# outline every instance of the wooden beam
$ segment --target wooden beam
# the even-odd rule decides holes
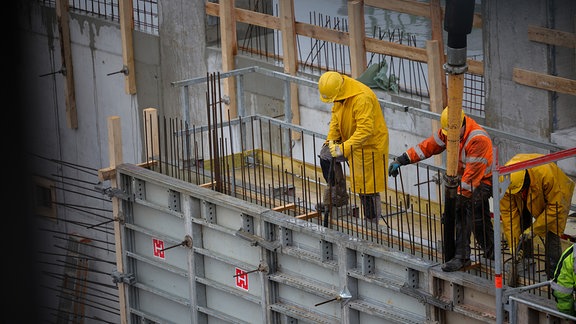
[[[366,38],[366,48],[368,52],[373,52],[381,54],[394,56],[397,57],[402,57],[408,59],[425,63],[428,60],[426,50],[421,48],[384,41],[372,38]]]
[[[236,8],[234,9],[237,22],[245,23],[276,30],[281,30],[281,25],[280,18],[274,16],[245,9]],[[220,5],[217,3],[208,2],[205,4],[206,14],[209,15],[219,17],[220,15]]]
[[[75,98],[75,94],[74,77],[72,57],[70,32],[69,23],[69,5],[67,0],[56,0],[56,11],[58,23],[58,27],[60,38],[60,44],[62,64],[62,70],[65,77],[65,85],[64,89],[65,97],[67,126],[72,129],[77,129],[78,127],[77,110]]]
[[[279,12],[281,25],[283,58],[284,68],[284,72],[294,75],[298,70],[298,58],[296,48],[297,48],[295,24],[294,4],[293,0],[287,0],[279,2]]]
[[[576,48],[576,34],[537,26],[528,26],[528,36],[529,40],[546,44],[551,45],[561,46],[569,48]]]
[[[350,42],[349,46],[350,52],[351,76],[353,78],[358,78],[363,73],[364,73],[367,67],[367,59],[365,43],[366,34],[364,16],[364,6],[362,1],[348,1],[348,16],[349,22]]]
[[[281,212],[290,209],[295,209],[296,206],[295,203],[290,203],[285,205],[279,206],[272,208],[272,210]]]
[[[414,1],[398,0],[390,0],[386,1],[374,0],[364,0],[364,4],[379,8],[417,15],[433,19],[431,24],[436,24],[436,36],[437,40],[441,41],[443,9],[439,14],[437,4],[433,7],[428,4]],[[366,52],[372,52],[376,54],[380,54],[409,59],[425,63],[427,60],[425,49],[404,45],[382,40],[366,37],[364,43]],[[295,22],[296,35],[300,35],[311,38],[343,45],[349,46],[351,41],[349,33],[330,29],[315,25],[301,22]],[[281,26],[280,19],[273,16],[244,9],[235,8],[234,10],[236,21],[277,30],[281,30]],[[468,59],[468,73],[478,75],[483,75],[483,62]],[[205,6],[207,15],[220,17],[220,4],[207,2]],[[475,14],[474,17],[473,27],[477,28],[481,28],[481,16]],[[443,52],[443,46],[439,47]]]
[[[545,90],[558,92],[571,95],[576,95],[576,80],[553,76],[547,74],[530,71],[518,68],[513,68],[513,80],[517,83]]]
[[[135,94],[136,92],[135,66],[134,59],[133,36],[133,0],[119,0],[119,7],[120,27],[122,43],[123,67],[125,79],[125,92],[128,94]]]
[[[159,146],[160,141],[157,109],[153,108],[145,108],[143,111],[145,139],[146,139],[146,160],[148,161],[152,160],[160,155],[160,151]]]
[[[443,33],[443,15],[440,0],[431,0],[429,5],[431,25],[431,36],[432,40],[437,42],[437,45],[433,45],[438,51],[438,57],[430,58],[431,54],[427,47],[428,62],[434,61],[434,64],[439,64],[441,70],[447,60],[444,52]],[[439,78],[435,81],[439,82],[440,88],[436,94],[442,95],[439,98],[441,108],[445,107],[447,103],[447,81],[442,70],[442,78]]]
[[[99,181],[105,181],[110,180],[115,177],[116,169],[115,167],[109,167],[105,168],[102,168],[98,170],[98,177]],[[150,169],[154,166],[156,166],[160,163],[157,161],[147,161],[149,162],[145,162],[136,164],[137,166],[145,168]]]
[[[304,220],[308,220],[314,218],[321,218],[321,213],[317,211],[312,211],[314,212],[309,212],[305,214],[300,214],[302,215],[295,216],[295,218]]]
[[[432,13],[429,9],[427,4],[423,2],[408,0],[388,0],[384,1],[380,0],[364,0],[365,5],[373,6],[374,7],[389,10],[423,17],[428,18],[432,18]],[[482,17],[480,14],[474,13],[473,18],[473,22],[472,26],[475,28],[482,28]],[[441,16],[444,17],[444,8],[441,7]]]
[[[110,167],[115,169],[119,165],[123,163],[123,158],[121,124],[119,116],[112,116],[108,118],[108,138],[109,158]],[[122,222],[123,219],[120,206],[121,202],[120,198],[112,197],[112,204],[114,224],[116,260],[116,266],[117,270],[120,274],[124,274],[123,253]],[[121,324],[125,324],[128,323],[127,313],[126,286],[125,282],[117,282],[118,292],[120,316]],[[118,188],[117,176],[110,179],[112,189]]]
[[[298,59],[295,22],[296,20],[294,10],[294,0],[284,0],[279,2],[280,8],[279,7],[283,47],[283,52],[284,72],[294,76],[298,73]],[[296,83],[290,83],[290,101],[292,117],[288,122],[296,125],[300,125],[300,109],[298,91],[298,87]],[[293,140],[300,140],[301,134],[294,131],[290,133]]]
[[[440,114],[445,107],[444,98],[445,89],[443,88],[443,84],[446,84],[446,79],[441,59],[445,55],[439,55],[440,51],[439,48],[439,42],[435,40],[426,41],[426,47],[428,59],[428,75],[430,91],[430,111]],[[437,132],[440,127],[439,121],[431,118],[432,128],[433,132]],[[438,154],[434,156],[435,165],[442,165],[442,154]]]
[[[198,185],[199,187],[211,189],[215,186],[216,182],[214,181],[210,181],[212,182],[205,183]]]
[[[222,60],[222,68],[223,72],[228,72],[235,69],[235,56],[237,53],[237,37],[236,20],[234,6],[234,0],[220,0],[220,24],[221,38]],[[235,84],[235,77],[230,77],[223,79],[223,84],[224,94],[228,96],[230,100],[228,107],[230,119],[236,118],[238,113],[237,110],[237,92]],[[224,116],[228,116],[228,114],[224,114]]]
[[[425,17],[429,17],[430,12],[429,5],[426,3],[416,1],[406,0],[388,0],[384,1],[380,0],[364,0],[364,4],[370,6],[383,9],[419,16]]]

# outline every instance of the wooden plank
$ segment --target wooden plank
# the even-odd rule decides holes
[[[443,88],[443,84],[446,84],[446,79],[444,71],[442,67],[441,57],[445,55],[439,55],[440,52],[439,47],[439,42],[435,40],[426,41],[426,45],[428,60],[428,70],[430,93],[430,111],[440,114],[445,107],[444,98],[445,89]],[[433,132],[436,132],[440,127],[439,121],[433,119],[431,120]],[[435,165],[442,165],[442,154],[438,154],[434,156],[434,161]]]
[[[446,57],[444,54],[443,31],[443,21],[442,10],[440,0],[431,0],[429,8],[430,9],[431,31],[431,40],[436,41],[438,45],[433,45],[437,48],[438,62],[441,70],[446,61]],[[442,72],[443,77],[438,79],[439,84],[441,88],[437,94],[441,95],[440,99],[441,101],[441,107],[445,107],[447,103],[447,83],[446,78]],[[431,62],[430,53],[427,46],[428,62]],[[432,59],[435,61],[437,58]]]
[[[65,78],[65,88],[64,86],[66,109],[66,116],[67,126],[72,129],[77,129],[78,127],[77,110],[75,98],[74,73],[71,49],[71,41],[69,23],[69,5],[67,0],[56,0],[56,11],[58,23],[58,27],[60,38],[60,46],[63,63],[62,71],[63,70]]]
[[[428,8],[428,4],[422,2],[407,0],[364,0],[365,5],[392,11],[430,18],[432,17],[432,12]],[[472,26],[475,28],[482,28],[482,16],[476,12],[473,17],[473,22]],[[444,8],[441,7],[441,16],[444,17]],[[432,0],[431,3],[432,6]]]
[[[286,0],[284,1],[280,1],[280,9],[279,7],[283,47],[283,52],[284,72],[294,76],[298,73],[298,59],[296,33],[295,23],[296,19],[294,11],[294,0]],[[300,125],[300,109],[298,93],[298,87],[296,83],[290,83],[290,105],[292,118],[288,122],[296,125]],[[291,136],[293,140],[300,140],[301,136],[300,132],[291,132]]]
[[[372,38],[366,38],[366,48],[368,52],[372,52],[387,55],[404,58],[420,62],[426,63],[428,59],[427,54],[425,49],[395,43],[386,41],[379,40]]]
[[[291,209],[295,209],[296,206],[295,203],[290,203],[285,205],[279,206],[272,208],[272,210],[281,212],[287,210]]]
[[[300,22],[296,22],[296,30],[297,34],[315,39],[336,43],[336,44],[347,45],[349,44],[349,34],[346,32],[329,29],[311,24]]]
[[[122,137],[120,117],[116,116],[112,116],[108,118],[108,140],[109,158],[110,167],[115,169],[119,165],[123,163]],[[112,197],[113,219],[118,221],[114,221],[114,233],[116,257],[116,264],[117,270],[120,274],[124,274],[123,251],[123,245],[122,228],[121,224],[123,220],[120,207],[121,203],[120,199],[116,197]],[[118,292],[120,316],[121,324],[124,324],[128,323],[127,313],[126,286],[125,282],[117,282]],[[110,178],[111,188],[115,189],[118,188],[118,183],[116,177]]]
[[[281,26],[282,37],[283,53],[284,72],[288,73],[291,75],[295,75],[298,69],[298,57],[296,49],[297,45],[296,38],[294,4],[293,0],[287,0],[279,2],[279,11]]]
[[[211,181],[211,182],[200,184],[198,185],[199,187],[212,189],[215,184],[215,181]]]
[[[513,73],[513,80],[518,83],[525,85],[550,91],[560,92],[565,94],[576,95],[576,80],[553,76],[547,74],[530,71],[518,68],[514,68]]]
[[[156,157],[160,155],[159,142],[160,142],[159,127],[157,109],[153,108],[145,108],[143,111],[145,139],[146,139],[146,153],[145,151],[147,161],[152,160]]]
[[[532,25],[528,27],[528,36],[529,40],[536,42],[552,45],[561,46],[569,48],[576,48],[576,34],[574,33],[566,32]]]
[[[350,40],[349,48],[350,52],[351,77],[356,79],[367,69],[367,59],[365,43],[365,34],[364,7],[361,1],[348,1],[348,12]]]
[[[442,20],[443,10],[437,5],[431,6],[427,4],[414,1],[401,1],[395,0],[391,1],[369,0],[363,4],[381,8],[431,18],[433,24],[436,24],[436,37],[438,41],[442,41]],[[413,47],[377,39],[366,37],[364,41],[364,46],[365,52],[369,52],[414,60],[425,63],[427,60],[425,49]],[[356,42],[356,39],[352,40],[348,32],[339,31],[301,22],[294,22],[295,33],[302,36],[352,47],[351,42]],[[243,9],[235,8],[234,10],[236,21],[277,30],[282,30],[280,18],[265,14]],[[472,60],[468,60],[468,73],[478,75],[483,75],[483,62]],[[219,4],[207,2],[205,6],[207,15],[220,16],[221,8]],[[475,13],[473,26],[478,28],[481,27],[481,17]],[[440,47],[443,52],[443,46]]]
[[[364,4],[369,6],[408,14],[425,17],[429,17],[430,12],[429,5],[426,3],[416,1],[408,0],[388,0],[384,1],[380,0],[364,0]]]
[[[235,56],[237,53],[237,39],[236,20],[234,6],[234,0],[220,0],[220,22],[222,57],[222,68],[223,72],[228,72],[235,69]],[[229,77],[224,79],[223,80],[223,84],[224,94],[228,96],[230,100],[228,107],[229,115],[232,119],[237,117],[237,90],[235,84],[235,77]]]
[[[484,74],[484,68],[483,61],[479,61],[475,60],[467,59],[468,71],[468,73],[483,76]]]
[[[274,16],[245,9],[236,8],[234,9],[235,13],[237,22],[241,22],[258,26],[277,30],[281,30],[281,25],[280,18]],[[218,17],[220,12],[220,5],[217,3],[208,2],[205,4],[206,14],[208,15]]]
[[[122,43],[123,67],[126,72],[124,73],[125,85],[125,92],[128,94],[136,94],[136,80],[135,75],[136,75],[134,59],[133,36],[133,0],[119,0],[119,7],[120,27]]]
[[[308,212],[308,213],[295,216],[295,218],[305,220],[307,220],[315,218],[321,218],[321,213],[317,211],[312,211],[314,212]]]
[[[98,170],[98,177],[99,181],[105,181],[110,180],[115,177],[116,169],[115,167],[105,167],[107,168],[102,168]],[[147,161],[149,162],[145,162],[137,164],[136,163],[137,166],[149,169],[153,167],[154,166],[158,165],[159,161]]]

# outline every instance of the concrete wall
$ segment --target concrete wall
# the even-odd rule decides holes
[[[534,26],[550,28],[575,33],[576,2],[570,0],[554,1],[529,0],[525,1],[507,1],[489,0],[482,2],[484,41],[484,59],[486,94],[486,124],[491,127],[507,131],[514,134],[548,142],[549,141],[570,147],[576,146],[576,142],[571,134],[576,127],[576,97],[563,94],[555,94],[548,91],[519,84],[513,81],[513,68],[520,68],[541,73],[576,79],[576,61],[573,50],[559,47],[555,49],[548,45],[530,41],[528,37],[528,26]],[[514,155],[521,152],[548,152],[525,145],[496,138],[499,149],[501,163],[505,162]],[[572,175],[576,175],[576,161],[569,170]]]
[[[205,75],[204,35],[201,29],[192,26],[203,26],[203,1],[183,1],[177,6],[172,1],[168,8],[160,6],[160,28],[162,37],[135,32],[134,39],[137,91],[135,95],[126,94],[123,73],[116,73],[123,68],[121,35],[119,24],[86,15],[70,14],[70,32],[78,126],[75,130],[66,124],[65,77],[60,73],[62,62],[56,13],[54,8],[41,7],[38,2],[22,2],[18,4],[18,37],[20,44],[17,70],[18,108],[23,118],[21,126],[13,140],[20,139],[24,158],[28,165],[18,179],[24,183],[24,206],[30,207],[31,224],[26,223],[31,232],[32,251],[42,251],[30,266],[30,274],[20,281],[35,279],[41,281],[34,287],[45,286],[38,295],[43,307],[33,317],[44,320],[59,307],[57,296],[61,282],[43,272],[62,274],[62,264],[58,265],[58,256],[43,260],[49,251],[58,255],[66,252],[54,246],[66,246],[66,234],[59,235],[54,233],[72,233],[91,238],[103,246],[90,249],[97,261],[91,260],[89,279],[104,285],[113,285],[110,275],[115,267],[113,226],[113,221],[90,229],[89,224],[95,225],[112,219],[110,200],[102,190],[110,186],[109,181],[100,182],[96,171],[109,166],[108,118],[114,115],[121,118],[123,161],[127,163],[139,163],[143,161],[142,110],[149,107],[158,108],[162,115],[169,117],[180,116],[182,96],[169,83],[188,77]],[[35,209],[37,182],[29,183],[25,177],[28,173],[40,176],[54,193],[57,218],[39,217]],[[88,317],[94,316],[110,322],[120,322],[116,312],[111,313],[87,306],[84,313]],[[204,92],[200,87],[201,94],[193,94],[196,109],[205,109]],[[199,124],[205,115],[194,109],[191,114]],[[89,290],[111,301],[115,298]],[[24,297],[30,299],[34,294],[31,289]],[[51,266],[38,266],[43,262],[50,262]],[[28,301],[27,309],[36,303]]]

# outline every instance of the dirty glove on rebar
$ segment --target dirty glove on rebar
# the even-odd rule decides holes
[[[389,176],[395,177],[398,175],[400,166],[406,165],[411,163],[409,158],[407,154],[404,152],[403,154],[395,158],[391,163],[389,167],[388,172]]]
[[[331,155],[336,158],[339,157],[343,156],[343,151],[342,144],[338,144],[331,140],[329,142],[329,147]]]
[[[531,242],[532,236],[531,230],[529,226],[520,236],[519,241],[520,245],[521,245],[526,242]]]
[[[520,235],[517,247],[516,248],[516,253],[522,257],[532,257],[533,255],[533,249],[532,234],[529,226],[524,232]]]

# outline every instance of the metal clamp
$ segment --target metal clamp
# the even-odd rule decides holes
[[[116,270],[114,270],[111,274],[112,279],[115,284],[121,283],[125,283],[130,285],[134,284],[136,280],[133,274],[125,274],[121,273]]]

